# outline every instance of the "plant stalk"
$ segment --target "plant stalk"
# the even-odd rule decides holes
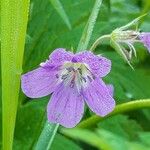
[[[99,37],[93,44],[90,49],[92,51],[96,50],[95,49],[102,41],[110,38],[110,35],[104,35],[100,37]]]
[[[12,150],[15,124],[17,109],[19,93],[20,85],[20,79],[22,71],[22,64],[24,48],[26,32],[28,16],[29,2],[29,0],[1,0],[1,65],[2,87],[2,144],[3,150]]]
[[[150,99],[145,99],[141,100],[137,100],[121,104],[117,105],[114,110],[114,111],[111,112],[111,113],[104,117],[99,117],[101,116],[94,115],[91,117],[80,123],[77,127],[82,128],[89,128],[94,126],[101,121],[102,121],[108,118],[109,117],[122,113],[123,113],[135,110],[146,108],[150,108]]]

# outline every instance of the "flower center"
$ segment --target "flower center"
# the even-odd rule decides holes
[[[82,88],[83,88],[87,87],[89,83],[93,81],[95,77],[94,76],[87,65],[83,63],[78,63],[66,62],[62,67],[60,73],[58,75],[59,81],[64,83],[65,85],[69,85],[71,88],[76,87],[79,92]]]

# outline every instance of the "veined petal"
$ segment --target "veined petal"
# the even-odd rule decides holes
[[[56,75],[57,73],[56,69],[54,72],[54,70],[52,71],[47,68],[47,69],[40,67],[38,68],[23,75],[22,74],[21,81],[21,86],[24,93],[29,97],[33,98],[37,98],[42,97],[48,95],[54,91],[56,86],[57,86],[57,79]]]
[[[150,53],[150,32],[145,32],[144,34],[144,32],[140,34],[139,37],[142,42],[144,45],[148,50]]]
[[[97,78],[98,79],[96,79],[92,82],[90,86],[83,90],[83,95],[87,104],[91,110],[97,114],[97,115],[104,116],[111,112],[114,108],[115,106],[115,102],[113,98],[112,97],[112,96],[109,91],[108,88],[102,80]]]
[[[107,75],[110,72],[111,68],[111,61],[106,58],[101,56],[97,56],[92,53],[92,52],[91,52],[86,51],[79,53],[75,55],[72,61],[76,62],[80,62],[83,63],[88,64],[88,65],[90,68],[93,74],[99,77],[103,77]]]
[[[49,102],[47,107],[47,111],[48,119],[49,121],[54,123],[58,123],[68,128],[71,128],[77,125],[81,119],[83,115],[84,111],[84,104],[83,97],[79,94],[75,88],[72,88],[68,86],[65,86],[62,82],[57,88],[53,94],[50,101]]]
[[[57,48],[59,49],[55,49],[51,54],[49,57],[52,61],[61,63],[65,61],[71,61],[74,55],[74,54],[68,51],[68,52],[63,48]]]
[[[111,84],[107,84],[109,85],[106,85],[108,89],[110,95],[113,97],[114,93],[114,86]]]
[[[61,48],[57,48],[59,49],[55,49],[51,54],[50,53],[49,60],[44,61],[46,62],[41,63],[41,66],[44,67],[52,67],[55,66],[53,67],[60,66],[66,61],[71,61],[74,55],[73,53],[69,52],[68,53],[65,49]]]

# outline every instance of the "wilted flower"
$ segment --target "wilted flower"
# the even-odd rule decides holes
[[[138,41],[138,37],[140,33],[137,29],[135,30],[128,29],[132,26],[135,25],[136,25],[141,18],[142,17],[139,17],[137,18],[126,25],[116,29],[111,33],[111,44],[117,52],[121,55],[124,60],[128,62],[129,66],[130,65],[130,61],[132,57],[132,55],[133,53],[136,57],[136,52],[135,48],[133,44],[137,41]],[[129,48],[129,51],[126,49]],[[128,47],[125,47],[126,46]]]
[[[120,29],[121,28],[114,30],[111,35],[111,41],[110,41],[113,48],[121,55],[124,60],[128,62],[128,64],[132,67],[130,64],[130,60],[131,60],[133,53],[135,57],[136,56],[136,52],[135,48],[133,44],[138,40],[139,32],[130,30],[125,31]]]
[[[149,51],[150,47],[150,33],[143,33],[139,32],[136,28],[135,30],[131,29],[129,29],[133,26],[137,26],[138,21],[144,16],[140,16],[132,21],[126,25],[116,29],[112,32],[110,36],[111,40],[110,42],[111,42],[112,47],[114,47],[117,52],[122,56],[124,60],[128,62],[128,64],[132,67],[130,63],[130,61],[132,57],[132,55],[136,56],[136,50],[134,46],[134,43],[137,42],[143,43],[148,49]]]
[[[47,109],[47,115],[49,121],[55,123],[59,123],[64,126],[70,128],[76,126],[82,118],[84,111],[84,100],[92,111],[101,116],[105,116],[113,110],[115,106],[115,102],[113,98],[113,89],[111,85],[106,85],[101,78],[105,76],[110,72],[111,66],[111,61],[101,56],[96,56],[91,52],[85,51],[80,53],[74,54],[70,52],[66,52],[65,49],[59,48],[54,51],[46,62],[41,63],[40,67],[26,74],[22,75],[22,89],[25,94],[29,97],[33,98],[37,98],[45,96],[53,93],[51,99],[48,104]]]
[[[136,57],[136,50],[134,46],[135,43],[137,42],[141,43],[142,42],[148,50],[150,53],[150,32],[146,32],[148,33],[142,32],[142,33],[138,30],[137,25],[139,21],[144,15],[135,19],[129,23],[124,26],[121,27],[114,30],[111,34],[105,35],[102,36],[97,39],[92,46],[91,49],[94,50],[99,43],[107,39],[110,39],[110,43],[113,48],[117,51],[128,64],[132,67],[130,63],[131,59],[133,55]],[[137,27],[134,29],[130,28],[134,26]]]

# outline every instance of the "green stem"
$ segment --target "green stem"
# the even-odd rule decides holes
[[[104,35],[100,37],[99,37],[93,44],[90,49],[92,51],[96,50],[95,49],[102,41],[110,38],[110,35]]]
[[[87,23],[85,27],[79,43],[77,48],[77,52],[83,51],[87,49],[89,42],[91,38],[95,23],[96,23],[96,20],[100,9],[101,3],[102,5],[102,0],[96,0],[94,6],[92,10],[92,12]]]
[[[98,123],[100,121],[104,120],[109,117],[113,116],[117,114],[124,113],[126,112],[135,110],[143,108],[150,108],[150,99],[144,99],[142,100],[137,100],[129,102],[122,104],[117,105],[115,109],[111,113],[104,117],[102,117],[95,115],[80,123],[77,127],[82,128],[87,128],[92,127]]]
[[[51,146],[53,140],[59,126],[59,124],[54,124],[46,122],[43,130],[42,131],[42,132],[39,138],[35,147],[35,150],[49,150]]]

